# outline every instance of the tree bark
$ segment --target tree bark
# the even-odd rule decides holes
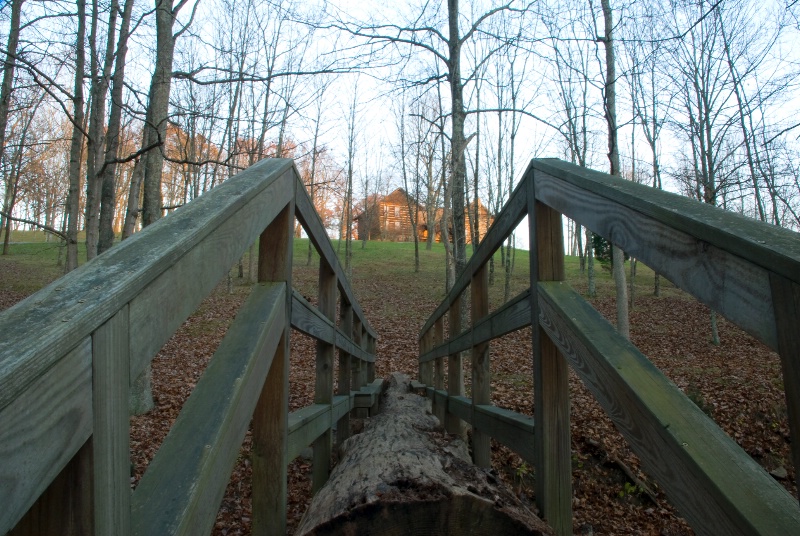
[[[149,100],[144,129],[145,134],[143,148],[157,143],[157,148],[149,151],[144,156],[144,180],[143,225],[148,226],[162,217],[162,200],[161,183],[164,158],[163,150],[166,134],[175,42],[176,38],[172,32],[175,16],[173,9],[173,0],[156,0],[156,25],[157,51],[155,67],[149,92]],[[178,9],[184,4],[181,0]]]
[[[7,44],[7,52],[4,67],[2,85],[0,89],[0,155],[4,154],[5,150],[5,136],[12,93],[17,51],[18,47],[20,31],[21,7],[25,0],[13,0],[11,7],[11,17],[10,26]]]
[[[86,232],[86,248],[87,260],[94,258],[98,252],[102,179],[102,165],[105,143],[105,134],[104,130],[107,95],[114,62],[114,43],[116,32],[117,16],[119,9],[118,0],[112,0],[110,8],[105,55],[102,72],[99,72],[99,60],[97,50],[97,39],[99,20],[99,5],[97,0],[93,0],[90,42],[91,90],[89,122],[89,134],[87,140],[86,184],[86,206],[85,210]]]
[[[112,84],[109,121],[106,142],[104,165],[100,173],[101,193],[101,203],[99,221],[99,230],[98,253],[102,253],[113,245],[114,237],[113,223],[116,204],[116,173],[123,102],[122,102],[129,30],[133,4],[134,0],[126,0],[124,5],[119,38],[116,53],[116,61]],[[113,4],[119,3],[115,0]]]
[[[507,489],[492,471],[478,468],[470,463],[466,445],[460,440],[444,434],[438,421],[430,412],[426,399],[410,393],[408,376],[393,373],[388,391],[382,401],[382,412],[367,422],[364,431],[346,440],[341,447],[343,454],[325,486],[316,494],[296,532],[299,536],[324,534],[441,535],[551,534],[550,529],[521,503],[514,493]]]
[[[601,0],[602,9],[604,17],[604,36],[602,40],[605,46],[606,71],[605,90],[605,112],[608,128],[608,141],[610,168],[610,174],[614,176],[620,176],[620,165],[616,113],[616,81],[615,58],[613,47],[613,15],[610,5],[610,0]],[[616,288],[617,331],[626,338],[630,338],[628,302],[624,266],[624,255],[620,248],[612,241],[613,274]]]
[[[78,263],[77,250],[77,243],[81,173],[81,160],[84,134],[84,103],[83,80],[85,65],[85,50],[84,46],[85,34],[85,0],[77,0],[78,24],[76,39],[76,57],[73,102],[73,127],[70,150],[69,171],[69,190],[66,209],[68,221],[67,228],[67,257],[65,271],[69,272],[77,267]]]

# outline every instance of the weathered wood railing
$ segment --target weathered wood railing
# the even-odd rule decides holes
[[[315,488],[327,479],[331,449],[331,429],[339,421],[338,434],[346,436],[350,409],[375,405],[374,386],[375,335],[354,297],[320,221],[290,159],[264,160],[0,315],[0,534],[43,534],[150,535],[210,533],[242,441],[252,418],[253,534],[284,534],[288,461],[313,442]],[[254,241],[259,240],[258,283],[239,312],[163,444],[133,493],[130,486],[128,395],[130,380],[138,376],[168,339]],[[288,349],[290,325],[318,339],[315,405],[288,414]],[[291,290],[292,243],[295,215],[320,253],[319,309]],[[333,395],[334,349],[339,348],[339,391]],[[338,288],[341,312],[338,326],[335,317]]]
[[[451,433],[458,433],[461,419],[472,425],[474,461],[485,466],[490,463],[489,436],[494,437],[535,465],[536,498],[544,517],[559,534],[572,534],[568,362],[593,394],[680,513],[702,534],[800,534],[799,503],[568,285],[564,281],[562,214],[610,240],[780,353],[796,473],[800,474],[800,235],[671,194],[555,160],[533,160],[520,184],[450,292],[421,330],[420,380],[426,384],[436,412]],[[490,405],[489,340],[532,324],[533,318],[540,329],[532,329],[534,419]],[[488,316],[486,262],[527,213],[529,217],[530,247],[530,288]],[[472,351],[472,399],[465,398],[460,352]],[[460,300],[468,285],[471,290],[472,327],[461,332]],[[444,337],[444,314],[449,314],[449,337]],[[444,387],[444,359],[447,363],[447,391]]]

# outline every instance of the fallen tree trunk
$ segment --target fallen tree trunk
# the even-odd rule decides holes
[[[339,462],[325,485],[314,498],[296,532],[300,535],[342,534],[347,535],[446,535],[551,534],[551,530],[489,471],[478,468],[470,462],[466,446],[462,441],[448,436],[428,409],[426,399],[409,392],[409,378],[401,374],[393,374],[379,414],[366,422],[363,432],[350,438],[342,445]]]

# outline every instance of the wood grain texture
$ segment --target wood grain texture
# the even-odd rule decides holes
[[[275,219],[291,200],[296,180],[291,168],[252,199],[226,221],[222,222],[205,237],[141,291],[130,303],[131,331],[131,378],[136,378],[146,365],[175,331],[205,298],[271,221]],[[274,263],[271,259],[265,266],[270,267]],[[182,233],[183,229],[177,228],[174,233]],[[165,295],[175,298],[164,300]]]
[[[317,438],[348,414],[352,407],[351,396],[335,396],[331,404],[314,404],[288,414],[288,457],[289,461],[294,459]]]
[[[266,377],[287,323],[285,308],[286,285],[281,283],[262,284],[256,286],[234,320],[176,421],[134,492],[132,504],[132,533],[136,535],[207,534],[212,530],[217,512]]]
[[[374,362],[375,355],[361,348],[341,327],[337,327],[316,308],[309,303],[296,289],[292,294],[293,305],[292,310],[292,327],[318,340],[333,344],[338,348],[347,352],[353,357],[366,362]],[[335,338],[331,335],[335,328]]]
[[[338,358],[338,372],[337,395],[349,396],[351,389],[351,354],[340,348]],[[339,329],[346,333],[352,333],[353,321],[353,314],[351,305],[346,302],[345,298],[340,296],[340,314]],[[337,425],[337,435],[336,440],[338,446],[350,436],[350,426],[349,411],[342,416]]]
[[[450,397],[464,395],[464,377],[462,360],[460,352],[448,353],[447,359],[448,363],[448,375],[447,390]],[[461,332],[461,296],[459,295],[453,302],[448,310],[449,330],[448,338],[452,339]],[[463,425],[462,420],[452,413],[448,406],[445,421],[445,427],[448,433],[456,435],[460,437],[466,437],[465,427]]]
[[[701,241],[728,252],[762,268],[776,273],[796,283],[800,283],[800,272],[796,269],[800,261],[800,241],[797,233],[727,211],[674,194],[629,181],[613,178],[608,175],[554,159],[537,159],[532,161],[531,166],[564,182],[573,184],[585,192],[590,192],[631,209],[678,231],[692,236]],[[583,202],[583,195],[574,201]]]
[[[87,441],[53,480],[20,521],[6,536],[79,536],[97,534],[94,529],[92,470],[92,448],[91,441]]]
[[[316,346],[315,384],[314,399],[314,404],[331,404],[333,398],[335,339],[335,323],[337,286],[335,273],[325,259],[321,258],[319,262],[318,295],[319,312],[330,322],[330,333],[331,343],[318,340]],[[330,469],[330,465],[332,446],[332,434],[329,426],[327,430],[314,440],[313,447],[312,478],[312,492],[316,493],[326,483]]]
[[[490,341],[513,331],[526,327],[531,324],[530,307],[530,290],[528,289],[513,298],[489,315],[474,324],[472,328],[446,343],[436,346],[433,350],[423,353],[419,359],[420,363],[429,361],[452,354],[468,350],[474,345]]]
[[[800,509],[796,500],[695,405],[628,341],[621,337],[607,321],[567,285],[555,282],[538,284],[542,315],[542,326],[607,413],[640,459],[645,470],[656,479],[671,501],[699,534],[796,534],[800,529]]]
[[[8,405],[0,411],[0,502],[0,534],[4,534],[17,524],[25,513],[87,441],[92,433],[92,372],[91,339],[87,337],[77,347],[70,351],[48,371],[31,384]]]
[[[728,248],[737,251],[734,240],[712,242],[703,230],[716,223],[722,224],[730,213],[708,207],[690,221],[696,222],[697,229],[682,229],[680,215],[674,212],[675,218],[664,223],[638,210],[568,182],[537,171],[536,180],[536,197],[551,207],[617,244],[626,252],[658,271],[662,275],[772,348],[777,349],[777,338],[773,315],[768,270],[723,248]],[[687,203],[692,206],[701,204],[650,188],[644,187],[648,191],[659,192],[657,198],[667,204],[666,213],[673,214],[670,208],[688,210]],[[628,181],[613,181],[602,190],[607,196],[619,192],[619,182],[634,185]],[[705,214],[705,219],[696,219]]]
[[[130,383],[129,374],[129,320],[128,307],[124,306],[117,314],[95,331],[92,337],[93,355],[93,399],[94,431],[92,439],[94,466],[94,517],[95,533],[99,535],[108,534],[123,536],[130,534],[131,495],[130,490],[130,444],[128,400]]]
[[[771,274],[770,280],[775,311],[775,323],[777,328],[778,342],[778,349],[781,361],[789,424],[791,433],[793,462],[795,467],[800,467],[800,285],[776,274]],[[800,471],[795,470],[796,480],[800,484]]]
[[[438,391],[443,391],[445,387],[445,356],[439,356],[434,362],[434,370],[433,374],[434,378],[433,385]],[[434,323],[433,332],[433,338],[432,345],[434,348],[442,345],[444,338],[444,319],[440,318]],[[444,404],[438,403],[434,406],[434,413],[441,423],[444,424],[446,420],[446,400]]]
[[[0,331],[4,336],[0,341],[0,409],[5,406],[64,355],[65,350],[75,347],[177,261],[267,188],[280,179],[291,166],[291,160],[274,159],[262,161],[189,204],[157,222],[9,309],[0,314]]]
[[[572,534],[571,441],[570,428],[568,366],[556,347],[540,329],[534,328],[532,334],[535,430],[536,482],[537,502],[546,519],[559,535]],[[539,319],[538,290],[537,282],[541,280],[555,280],[560,281],[564,279],[564,251],[562,217],[558,212],[537,201],[535,197],[537,175],[535,171],[533,181],[528,182],[529,223],[530,249],[531,318]]]
[[[287,290],[285,303],[288,318],[254,411],[252,422],[252,477],[253,511],[252,534],[262,536],[285,533],[286,519],[288,467],[288,414],[290,345],[292,296]],[[295,207],[293,201],[261,234],[259,240],[259,277],[271,277],[278,283],[284,283],[287,289],[292,288],[292,261]],[[300,182],[295,181],[297,189],[302,189]],[[270,268],[264,264],[269,264],[276,268]]]
[[[485,405],[491,403],[491,382],[489,342],[482,342],[472,347],[471,365],[472,379],[472,405]],[[485,264],[474,275],[470,286],[471,294],[471,319],[473,325],[488,315],[489,306],[488,299],[488,270]],[[487,468],[491,466],[490,436],[473,422],[473,461],[477,466]]]

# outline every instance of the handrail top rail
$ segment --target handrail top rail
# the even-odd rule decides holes
[[[313,229],[307,229],[314,243],[326,241],[312,236],[325,230],[302,184],[293,160],[269,158],[260,161],[153,224],[143,229],[103,254],[58,279],[0,314],[0,401],[0,409],[4,408],[63,356],[87,338],[100,326],[131,300],[248,203],[280,180],[295,181],[297,186],[287,182],[297,200],[295,215],[304,222],[313,222]],[[348,282],[340,279],[338,287],[354,303],[354,314],[362,318],[364,327],[371,336],[377,337],[355,300]],[[329,246],[319,251],[328,261],[340,273],[344,273],[333,250]]]
[[[800,233],[763,222],[676,194],[612,176],[606,173],[586,168],[554,158],[540,158],[531,160],[522,178],[491,228],[457,279],[452,289],[430,316],[420,331],[420,339],[447,310],[453,302],[468,286],[472,274],[500,247],[500,243],[527,213],[526,197],[527,181],[534,180],[534,174],[539,171],[634,210],[705,243],[718,247],[770,272],[775,273],[800,284]]]
[[[294,167],[290,159],[264,159],[150,226],[143,229],[108,251],[58,279],[14,306],[0,313],[0,330],[4,335],[0,343],[0,409],[9,404],[31,382],[42,374],[63,355],[88,336],[177,260],[250,200]]]
[[[535,169],[628,207],[671,227],[738,256],[751,263],[796,282],[800,283],[800,234],[793,231],[770,224],[680,195],[612,176],[606,173],[586,168],[554,158],[532,159],[531,166]]]

